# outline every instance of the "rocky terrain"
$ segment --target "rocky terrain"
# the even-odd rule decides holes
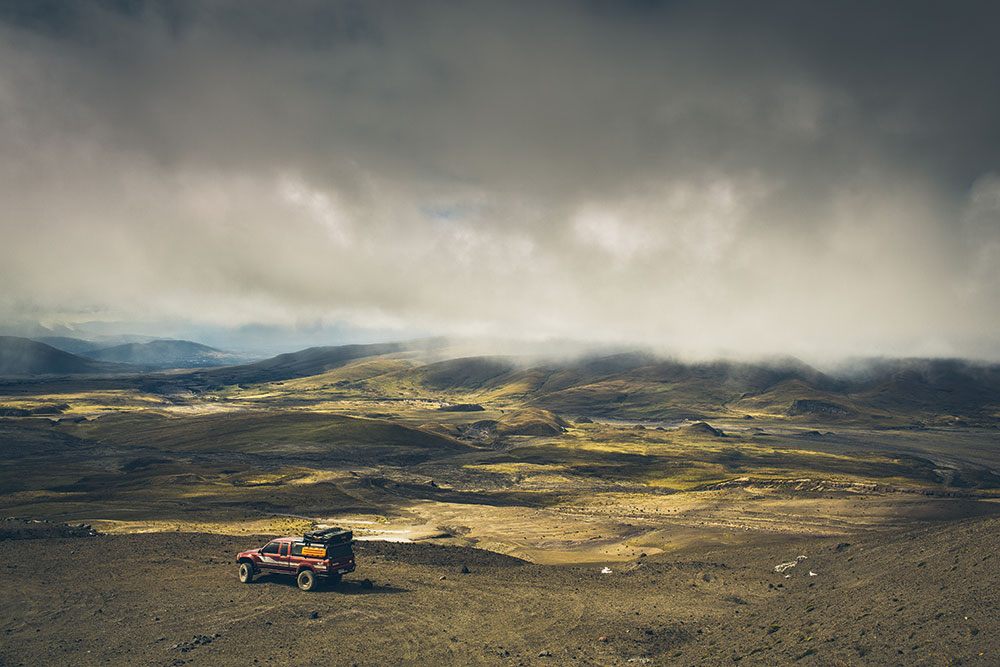
[[[303,594],[289,578],[262,577],[249,586],[237,582],[233,555],[268,538],[176,533],[52,537],[46,532],[28,540],[24,531],[0,541],[0,558],[3,562],[0,665],[175,665],[314,664],[337,665],[632,665],[641,664],[716,665],[995,665],[1000,654],[1000,554],[1000,519],[981,518],[898,531],[868,533],[846,542],[835,538],[778,540],[757,546],[643,556],[607,567],[541,566],[482,550],[424,544],[357,543],[358,570],[338,585]]]

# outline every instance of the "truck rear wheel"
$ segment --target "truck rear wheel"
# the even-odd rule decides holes
[[[297,583],[299,588],[304,591],[312,591],[316,584],[316,577],[312,570],[306,569],[302,569],[297,576]]]
[[[238,574],[240,582],[248,584],[252,583],[254,575],[254,569],[251,563],[247,562],[242,562],[239,567]]]

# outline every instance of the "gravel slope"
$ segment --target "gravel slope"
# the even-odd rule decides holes
[[[867,534],[848,545],[837,539],[792,540],[758,547],[652,556],[612,566],[613,572],[602,575],[598,569],[535,565],[486,551],[429,545],[376,543],[357,544],[359,570],[338,586],[301,593],[289,578],[264,577],[249,586],[237,582],[233,554],[266,541],[217,535],[173,533],[1,540],[0,665],[213,665],[221,664],[430,665],[697,664],[744,665],[995,665],[1000,659],[999,518],[987,518],[932,525],[901,532]],[[793,560],[798,564],[778,574],[773,566]]]

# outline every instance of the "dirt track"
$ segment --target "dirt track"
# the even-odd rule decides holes
[[[1000,661],[1000,574],[997,570],[1000,520],[992,518],[929,526],[902,533],[867,534],[846,546],[836,539],[817,539],[696,554],[660,555],[612,565],[614,572],[601,575],[598,569],[534,565],[485,551],[427,545],[371,543],[357,545],[359,570],[338,586],[307,594],[295,588],[290,578],[264,577],[253,585],[238,584],[231,556],[261,540],[202,534],[151,534],[68,538],[11,539],[0,541],[3,562],[0,661],[2,665],[175,664],[325,664],[329,665],[460,664],[521,665],[595,664],[860,665],[866,664],[991,665]],[[808,555],[784,573],[774,573],[774,565]],[[370,590],[360,586],[365,577],[375,584]]]

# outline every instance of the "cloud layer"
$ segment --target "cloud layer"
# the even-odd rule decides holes
[[[325,323],[439,333],[646,343],[694,354],[787,352],[808,356],[860,354],[1000,356],[1000,50],[992,34],[998,13],[985,3],[840,3],[819,9],[808,3],[394,2],[25,2],[0,9],[0,281],[0,310],[7,319],[51,322],[179,320],[201,325]]]

